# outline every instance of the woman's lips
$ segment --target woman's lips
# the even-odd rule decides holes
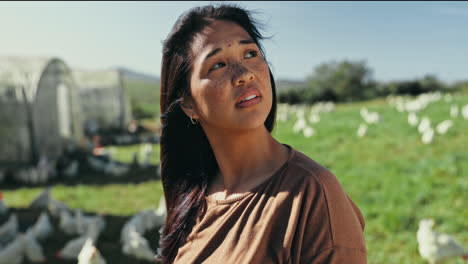
[[[255,98],[246,101],[242,101],[242,102],[236,104],[236,107],[243,108],[244,108],[254,105],[258,104],[261,100],[261,98],[260,96],[256,96]]]

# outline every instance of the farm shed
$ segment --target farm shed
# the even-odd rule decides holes
[[[128,94],[125,89],[124,79],[120,70],[103,70],[99,71],[83,70],[79,70],[75,69],[73,72],[75,80],[79,89],[85,131],[89,133],[95,133],[99,129],[107,130],[110,129],[124,129],[132,119],[130,101]]]
[[[82,136],[82,124],[80,114],[79,96],[70,70],[66,64],[58,58],[30,57],[12,57],[0,57],[0,165],[25,164],[37,162],[39,155],[44,154],[53,159],[58,157],[62,153],[64,145],[69,142],[78,141]]]

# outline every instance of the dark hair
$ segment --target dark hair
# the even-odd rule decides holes
[[[224,20],[234,22],[243,28],[257,45],[264,56],[264,51],[259,41],[264,39],[257,27],[258,23],[252,18],[250,12],[236,6],[223,4],[215,7],[211,5],[193,8],[180,16],[173,27],[163,45],[160,104],[161,110],[161,122],[162,126],[160,143],[161,149],[161,174],[167,209],[167,218],[161,234],[157,260],[166,263],[172,263],[177,255],[178,250],[185,242],[195,222],[197,215],[205,212],[206,204],[204,199],[209,181],[219,169],[213,151],[205,134],[200,125],[193,125],[180,106],[183,97],[190,94],[190,75],[193,59],[191,48],[195,35],[199,33],[214,20]],[[276,95],[274,78],[269,68],[273,99],[272,107],[264,123],[269,133],[273,130],[276,112]]]

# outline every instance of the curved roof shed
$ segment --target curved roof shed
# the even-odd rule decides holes
[[[82,70],[74,69],[73,74],[78,87],[81,100],[81,106],[83,113],[84,126],[86,131],[93,133],[98,129],[120,129],[125,128],[132,119],[130,101],[124,85],[123,77],[120,70]]]
[[[57,158],[61,153],[65,143],[79,140],[82,136],[82,129],[78,91],[69,68],[63,61],[57,58],[37,57],[0,57],[0,163],[27,163],[36,162],[41,153],[46,155],[50,158]]]

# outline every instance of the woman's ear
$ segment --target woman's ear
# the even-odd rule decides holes
[[[180,105],[182,109],[187,116],[195,119],[198,118],[194,104],[193,99],[187,96],[184,96],[181,101]]]

